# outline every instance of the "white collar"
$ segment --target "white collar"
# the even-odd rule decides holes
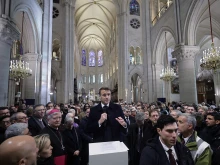
[[[103,108],[105,106],[109,107],[109,103],[106,105],[104,105],[101,101],[101,107]]]
[[[170,149],[172,149],[172,151],[175,151],[174,146],[173,146],[170,148],[167,147],[162,141],[160,137],[159,136],[159,140],[162,145],[162,146],[166,152]]]

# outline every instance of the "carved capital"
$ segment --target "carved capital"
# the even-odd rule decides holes
[[[19,30],[18,30],[13,22],[10,22],[10,21],[3,18],[0,18],[0,41],[4,42],[10,45],[12,45],[14,40],[20,39],[19,38],[19,34],[20,36]]]
[[[175,58],[177,58],[177,61],[180,62],[186,60],[194,60],[194,58],[197,52],[199,52],[200,48],[197,46],[185,46],[181,45],[181,46],[176,47],[174,51],[172,52],[172,56]]]

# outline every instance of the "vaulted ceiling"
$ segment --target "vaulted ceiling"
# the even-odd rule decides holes
[[[95,50],[106,47],[108,40],[111,34],[111,30],[115,19],[116,17],[116,11],[115,6],[112,0],[78,0],[76,1],[75,10],[75,19],[76,31],[78,42],[81,48],[85,48],[89,50],[91,49],[95,49]]]

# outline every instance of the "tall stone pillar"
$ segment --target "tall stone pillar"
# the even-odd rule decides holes
[[[128,89],[128,63],[127,56],[128,52],[127,35],[127,16],[126,12],[121,12],[121,13],[117,15],[117,23],[118,29],[117,27],[118,33],[117,31],[118,37],[118,45],[117,43],[118,49],[118,87],[118,99],[122,99],[127,102],[129,101],[124,99],[126,98],[126,90],[124,89]]]
[[[9,1],[5,1],[3,0],[1,1],[0,2],[0,9],[1,7],[0,16],[0,75],[1,79],[0,84],[0,106],[6,106],[8,103],[8,92],[9,74],[10,56],[10,52],[12,45],[13,40],[15,40],[19,38],[19,32],[16,28],[12,21],[9,20],[8,10],[9,8]]]
[[[43,24],[42,33],[42,48],[41,46],[42,53],[41,72],[41,86],[39,98],[39,103],[44,104],[45,104],[50,101],[50,90],[51,72],[51,65],[52,43],[52,13],[53,1],[51,0],[45,0],[47,1],[43,1],[44,5],[43,11],[43,19],[42,26]]]
[[[64,48],[63,52],[62,63],[62,97],[62,102],[65,103],[69,102],[71,98],[73,102],[74,99],[74,36],[74,14],[75,6],[74,8],[75,1],[71,0],[65,0],[64,5],[65,15],[64,24],[65,28],[64,33],[64,44],[63,48]]]
[[[177,58],[178,67],[179,77],[180,98],[180,101],[190,103],[197,103],[197,93],[196,84],[195,65],[195,56],[198,51],[199,51],[199,47],[195,46],[187,46],[181,45],[177,47],[176,47],[174,51],[172,54],[173,57]]]
[[[24,61],[29,63],[29,66],[32,71],[32,75],[23,80],[24,82],[24,94],[22,94],[24,99],[33,99],[35,100],[35,104],[39,104],[39,100],[40,88],[40,65],[42,58],[42,56],[37,54],[29,53],[22,56]]]
[[[219,106],[220,106],[220,69],[219,69],[215,71],[214,70],[213,75],[214,83],[215,93],[216,105]]]
[[[15,98],[16,94],[15,91],[16,85],[14,79],[9,79],[8,92],[8,106],[13,105],[15,102]]]
[[[143,85],[143,101],[146,102],[150,103],[151,102],[156,101],[155,82],[155,81],[153,73],[152,54],[151,49],[151,38],[150,33],[151,23],[149,7],[149,0],[145,0],[143,1],[142,2],[142,16],[143,14],[142,21],[142,34],[143,34],[142,38],[144,47],[143,52],[143,64],[144,75],[142,79]]]
[[[156,93],[156,98],[161,98],[165,97],[165,85],[163,81],[163,80],[160,79],[160,75],[163,68],[164,70],[164,66],[161,64],[155,64],[154,67],[154,72],[156,83],[156,91],[155,89]]]

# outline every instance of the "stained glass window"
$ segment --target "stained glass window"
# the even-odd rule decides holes
[[[135,0],[131,0],[130,5],[130,15],[135,15],[140,16],[140,8],[139,3]]]
[[[98,65],[99,67],[103,65],[103,53],[101,49],[98,53]]]
[[[90,51],[89,56],[89,66],[91,67],[95,66],[95,52],[94,51]]]
[[[82,63],[80,63],[84,66],[86,66],[86,52],[83,48],[82,53]]]

